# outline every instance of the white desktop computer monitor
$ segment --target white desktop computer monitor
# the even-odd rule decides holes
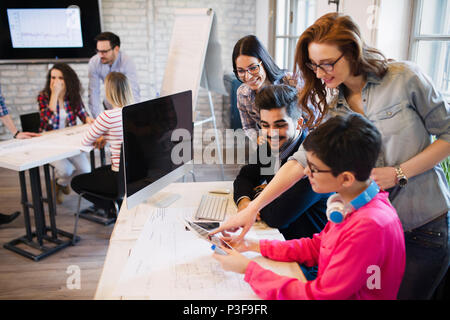
[[[193,170],[192,160],[193,156],[192,147],[193,128],[192,115],[192,92],[190,90],[123,107],[122,115],[123,119],[123,147],[126,201],[128,210],[140,203],[147,200],[171,183],[176,181]],[[169,195],[168,199],[162,199],[159,206],[167,206],[171,201],[175,201],[180,195]]]

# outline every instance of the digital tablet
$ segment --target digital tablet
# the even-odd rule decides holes
[[[184,217],[183,221],[186,227],[195,234],[202,239],[203,239],[214,245],[213,250],[214,248],[215,252],[226,256],[226,252],[221,249],[222,248],[219,247],[224,246],[230,249],[233,249],[229,244],[215,235],[209,235],[209,231],[203,228],[196,223],[197,222],[190,221]]]

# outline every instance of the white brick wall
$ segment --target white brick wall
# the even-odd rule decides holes
[[[221,45],[223,70],[228,73],[232,71],[231,56],[235,42],[244,35],[256,33],[256,0],[131,0],[127,1],[119,0],[102,0],[103,29],[118,34],[122,41],[121,49],[132,57],[137,66],[142,99],[154,98],[160,90],[168,52],[174,18],[174,9],[179,8],[212,8],[216,13],[219,41]],[[46,73],[51,65],[45,64],[6,64],[0,66],[0,83],[7,106],[16,124],[20,129],[19,115],[37,110],[38,106],[36,100],[39,91],[44,87]],[[229,110],[228,98],[212,93],[219,128],[224,128],[228,124]],[[71,64],[77,73],[82,83],[84,89],[83,100],[87,105],[87,90],[88,86],[87,71],[87,63]],[[206,116],[210,113],[207,94],[204,89],[200,89],[198,110]],[[12,137],[0,122],[0,140]]]

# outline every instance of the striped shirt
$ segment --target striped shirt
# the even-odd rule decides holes
[[[104,111],[99,115],[86,133],[81,143],[86,146],[92,146],[99,137],[104,136],[106,140],[110,145],[111,155],[111,167],[112,171],[119,172],[120,156],[121,147],[123,140],[122,113],[121,108],[116,108]]]

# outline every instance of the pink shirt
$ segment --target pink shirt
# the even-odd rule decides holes
[[[82,141],[83,145],[89,146],[93,144],[97,138],[103,135],[110,145],[111,155],[111,169],[117,172],[119,171],[120,157],[121,146],[123,141],[122,111],[121,108],[114,108],[116,109],[106,110],[99,115],[91,126],[89,130],[85,135]]]
[[[318,265],[318,275],[316,279],[305,283],[293,278],[278,275],[269,270],[263,268],[253,261],[247,267],[245,278],[257,295],[265,299],[396,299],[403,275],[405,266],[405,249],[403,228],[395,210],[389,202],[387,192],[380,192],[369,203],[347,216],[345,220],[339,224],[328,222],[323,231],[312,238],[305,238],[287,241],[278,241],[260,240],[261,255],[277,261],[295,261],[310,266]]]

